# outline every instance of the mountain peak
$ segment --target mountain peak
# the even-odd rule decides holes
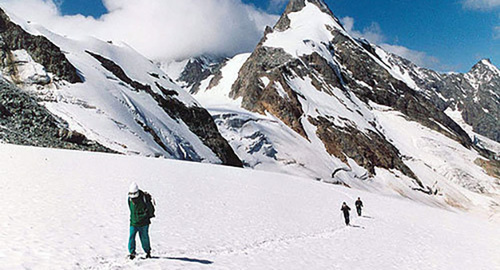
[[[340,28],[342,28],[341,24],[339,19],[335,17],[335,16],[326,3],[322,0],[290,0],[284,12],[274,28],[279,31],[283,31],[289,28],[290,22],[289,14],[299,12],[305,9],[308,4],[312,4],[316,6],[322,12],[332,17],[336,21]]]
[[[491,60],[488,58],[486,58],[481,60],[478,62],[485,64],[491,64]]]
[[[496,66],[491,63],[490,59],[482,59],[470,69],[470,71],[465,74],[465,77],[472,87],[477,90],[481,84],[482,85],[487,84],[493,80],[500,81],[500,71]]]
[[[480,71],[492,72],[494,74],[498,76],[500,76],[500,70],[493,64],[492,63],[490,59],[486,58],[481,60],[477,63],[477,64],[473,66],[469,73],[484,73]]]
[[[308,2],[309,2],[316,5],[324,12],[329,14],[333,16],[333,14],[327,5],[324,1],[325,0],[290,0],[290,1],[285,10],[285,14],[296,12],[302,10],[305,6],[307,1]]]

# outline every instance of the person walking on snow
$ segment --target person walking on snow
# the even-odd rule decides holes
[[[341,208],[342,213],[343,212],[345,220],[346,225],[348,226],[350,222],[349,215],[349,211],[351,210],[349,206],[347,206],[346,202],[343,202],[343,204]]]
[[[151,213],[145,198],[145,194],[138,186],[135,182],[130,185],[129,189],[128,198],[128,203],[130,211],[130,233],[128,247],[130,260],[136,258],[136,241],[135,243],[136,234],[139,233],[139,235],[143,250],[146,252],[146,258],[151,258],[151,252],[150,241],[148,232],[150,223]]]
[[[363,204],[361,200],[360,201],[360,197],[358,197],[357,202],[356,200],[355,205],[357,210],[358,216],[361,216]]]

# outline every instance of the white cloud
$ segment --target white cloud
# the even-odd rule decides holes
[[[500,0],[463,0],[462,4],[464,8],[473,10],[486,11],[493,11],[498,9],[496,8],[500,8]],[[500,39],[500,26],[496,25],[498,26],[493,27],[493,39]],[[500,18],[500,13],[498,13],[498,18]]]
[[[251,51],[257,43],[261,37],[265,26],[274,24],[278,17],[261,11],[251,6],[243,4],[240,0],[129,0],[104,0],[103,3],[109,12],[98,19],[79,15],[73,16],[61,16],[56,4],[51,0],[0,0],[1,5],[20,17],[40,24],[57,33],[75,37],[91,34],[104,40],[124,41],[146,56],[153,59],[178,59],[206,53],[224,55],[233,55],[237,53]]]
[[[441,69],[442,67],[439,62],[437,58],[430,56],[427,53],[410,49],[404,46],[388,44],[387,39],[382,32],[382,31],[378,23],[373,22],[370,26],[365,28],[361,31],[356,30],[354,27],[354,19],[351,17],[343,17],[341,21],[346,31],[352,36],[356,38],[363,38],[374,44],[378,45],[387,51],[393,53],[409,60],[415,64],[419,66],[424,67],[435,69]]]
[[[495,39],[500,39],[500,26],[495,26],[493,30],[494,30],[493,37]]]
[[[0,0],[0,8],[6,8],[11,11],[15,11],[17,15],[21,16],[27,20],[32,20],[30,19],[36,18],[40,20],[51,20],[53,17],[60,16],[58,5],[54,2],[50,0],[25,0],[21,1],[11,0]],[[24,11],[22,14],[16,11]]]
[[[383,35],[380,27],[378,23],[374,22],[368,27],[364,28],[361,32],[357,30],[354,29],[354,19],[351,17],[345,17],[341,19],[342,24],[343,24],[346,31],[356,38],[363,38],[371,42],[372,43],[379,44],[385,41],[386,39],[384,35]]]
[[[385,50],[400,56],[409,60],[418,66],[425,67],[433,67],[433,68],[439,64],[439,60],[436,58],[428,55],[424,52],[417,51],[409,49],[403,46],[386,44],[379,44]]]
[[[491,10],[500,7],[500,0],[466,0],[462,2],[464,8],[478,10]]]

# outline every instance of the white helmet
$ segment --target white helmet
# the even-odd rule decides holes
[[[129,193],[128,194],[129,198],[137,198],[139,195],[139,188],[137,184],[138,183],[132,182],[130,185],[129,189]]]

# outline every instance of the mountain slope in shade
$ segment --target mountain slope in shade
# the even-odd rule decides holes
[[[24,22],[20,18],[14,22],[1,10],[0,33],[2,40],[2,76],[9,81],[34,95],[54,114],[69,124],[69,128],[78,132],[108,148],[120,153],[148,155],[187,160],[220,163],[241,166],[241,162],[227,142],[219,133],[209,113],[204,109],[186,92],[170,80],[168,76],[151,62],[124,44],[115,45],[90,38],[83,40],[73,40],[53,34],[40,26]]]
[[[262,40],[251,55],[239,55],[226,62],[220,70],[200,83],[200,91],[194,95],[212,113],[224,137],[228,140],[247,166],[265,170],[287,172],[310,177],[327,182],[342,183],[372,190],[388,184],[385,178],[392,177],[401,183],[402,187],[392,187],[406,196],[419,190],[438,198],[444,197],[449,204],[466,208],[473,207],[470,198],[485,195],[487,203],[482,206],[497,211],[499,175],[489,175],[478,164],[480,159],[495,164],[495,162],[481,156],[488,153],[473,143],[467,132],[444,112],[446,103],[442,99],[442,108],[406,76],[389,65],[374,50],[372,45],[349,36],[329,9],[324,9],[321,1],[291,1],[284,14],[273,29],[268,28]]]

